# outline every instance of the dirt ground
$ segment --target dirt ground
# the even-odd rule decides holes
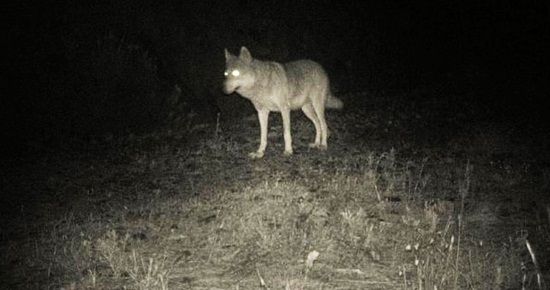
[[[546,140],[516,123],[490,119],[482,107],[456,102],[425,101],[381,92],[358,92],[341,95],[346,107],[341,111],[327,111],[330,135],[328,152],[321,152],[307,148],[314,136],[314,128],[300,112],[293,112],[292,120],[295,155],[284,157],[281,119],[272,113],[266,155],[262,160],[250,160],[246,155],[257,147],[259,131],[256,116],[251,110],[239,117],[204,124],[198,117],[145,134],[117,136],[107,135],[84,141],[74,140],[54,149],[39,143],[30,145],[37,154],[5,162],[1,181],[3,193],[0,288],[5,289],[521,289],[540,289],[550,281],[550,158]]]

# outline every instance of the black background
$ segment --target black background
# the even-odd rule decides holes
[[[7,79],[3,99],[2,132],[7,155],[27,154],[30,143],[39,142],[45,146],[54,146],[68,138],[84,138],[99,134],[151,130],[169,121],[168,112],[195,112],[206,121],[210,121],[226,100],[220,90],[224,63],[223,48],[236,53],[241,46],[247,46],[256,58],[286,61],[302,58],[314,59],[324,65],[332,78],[334,90],[341,93],[382,90],[405,94],[422,85],[448,83],[451,91],[466,96],[462,101],[488,109],[486,117],[514,123],[544,135],[550,75],[549,71],[550,5],[545,1],[526,1],[345,1],[110,1],[60,1],[55,4],[22,2],[5,6],[6,31],[4,44],[9,48],[4,54]],[[175,84],[182,89],[182,97],[175,102],[168,101]],[[449,99],[447,104],[459,112],[463,104]],[[420,98],[442,98],[442,96],[426,94]]]

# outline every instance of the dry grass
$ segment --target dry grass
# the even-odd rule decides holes
[[[280,137],[274,137],[265,160],[249,161],[242,146],[255,147],[246,141],[250,134],[238,133],[243,125],[194,127],[199,143],[182,150],[182,136],[169,130],[157,134],[110,141],[115,147],[103,159],[83,160],[69,170],[49,175],[48,184],[61,199],[72,198],[55,212],[55,202],[36,208],[3,233],[2,268],[10,268],[9,274],[2,277],[3,288],[88,289],[518,289],[543,289],[547,264],[539,262],[549,251],[542,245],[550,240],[547,221],[540,223],[523,222],[534,217],[520,212],[507,212],[514,217],[506,220],[501,213],[503,207],[495,206],[479,193],[492,181],[483,164],[478,171],[467,159],[436,158],[432,156],[400,156],[396,150],[368,150],[359,147],[352,151],[303,152],[307,139],[297,139],[298,154],[291,158],[278,157]],[[296,122],[294,136],[312,136],[311,128],[300,119]],[[346,134],[333,136],[333,148],[349,146]]]

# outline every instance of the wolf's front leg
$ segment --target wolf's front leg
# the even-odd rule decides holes
[[[288,156],[293,154],[292,144],[291,131],[290,113],[290,109],[282,109],[281,112],[283,122],[284,136],[285,147],[284,154]]]
[[[258,112],[258,117],[260,125],[260,144],[258,150],[254,152],[249,153],[249,157],[254,159],[261,158],[265,155],[264,154],[267,144],[267,132],[268,124],[269,110],[263,109],[259,109]]]

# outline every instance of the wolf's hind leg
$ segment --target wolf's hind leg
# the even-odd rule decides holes
[[[327,150],[327,145],[328,129],[325,117],[325,103],[320,100],[315,101],[314,99],[313,104],[314,111],[318,119],[320,128],[320,142],[319,149],[323,150]]]
[[[290,109],[282,109],[281,112],[283,123],[284,134],[284,138],[285,146],[284,155],[288,156],[293,154],[292,143],[291,130]]]
[[[307,117],[309,118],[314,125],[316,133],[314,143],[310,143],[309,146],[311,148],[317,148],[320,146],[321,138],[321,129],[320,124],[312,104],[310,103],[311,104],[307,104],[302,107],[302,110]]]

